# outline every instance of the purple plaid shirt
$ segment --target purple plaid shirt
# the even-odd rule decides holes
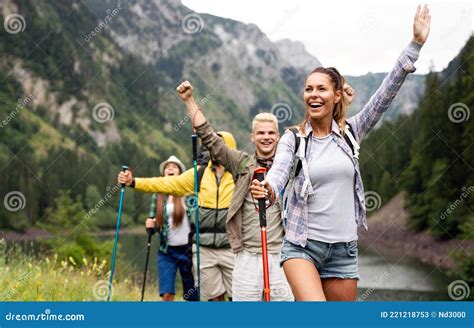
[[[358,144],[376,124],[392,102],[408,74],[415,71],[414,63],[417,59],[422,45],[416,43],[412,41],[399,57],[393,69],[385,78],[376,92],[360,112],[347,120],[354,132]],[[292,243],[305,247],[308,236],[308,211],[307,202],[309,194],[307,189],[301,196],[304,180],[304,174],[302,169],[294,181],[294,189],[290,194],[288,200],[288,212],[284,223],[286,230],[285,238]],[[286,131],[279,142],[273,165],[268,173],[267,178],[276,195],[280,194],[288,181],[295,153],[295,139],[291,131]],[[358,225],[367,229],[364,189],[360,171],[358,159],[353,157],[352,151],[340,133],[337,123],[333,120],[332,127],[332,140],[343,149],[352,160],[355,168],[354,191],[355,203],[355,219]],[[306,159],[311,158],[312,150],[312,141],[309,141],[306,155]],[[309,121],[306,125],[306,136],[313,130]]]

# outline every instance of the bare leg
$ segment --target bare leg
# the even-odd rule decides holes
[[[322,279],[322,284],[324,292],[328,301],[355,301],[357,294],[357,279],[350,279],[330,278]]]
[[[320,277],[318,272],[314,264],[306,259],[290,259],[284,262],[283,267],[286,276],[296,300],[299,301],[326,301]]]
[[[175,301],[174,300],[174,296],[176,295],[172,294],[166,293],[162,295],[162,301],[169,302]]]
[[[211,299],[208,300],[210,301],[225,301],[225,293],[221,295]]]

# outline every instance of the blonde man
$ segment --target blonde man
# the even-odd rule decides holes
[[[192,96],[193,86],[187,81],[178,86],[177,90],[187,109],[189,117],[193,117],[193,124],[203,143],[210,152],[212,157],[222,164],[235,177],[235,187],[227,217],[227,236],[232,249],[235,254],[234,267],[232,278],[232,293],[234,301],[263,301],[263,289],[262,252],[258,213],[255,209],[255,203],[249,191],[249,187],[255,169],[262,166],[268,169],[271,167],[279,138],[277,118],[273,114],[267,113],[258,114],[254,119],[252,125],[251,141],[255,146],[255,153],[251,155],[228,147],[214,131],[208,122]],[[283,271],[279,264],[279,255],[284,233],[281,217],[282,206],[279,199],[275,204],[267,209],[267,221],[268,255],[271,295],[271,301],[293,301],[294,299],[290,288]]]

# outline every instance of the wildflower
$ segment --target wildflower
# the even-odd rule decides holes
[[[70,256],[69,255],[69,260],[74,266],[78,266],[77,265],[74,259]]]

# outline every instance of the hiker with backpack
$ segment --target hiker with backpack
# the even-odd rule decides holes
[[[259,218],[255,208],[254,202],[248,189],[255,169],[262,166],[267,168],[271,166],[279,136],[277,118],[271,113],[260,113],[253,119],[251,139],[255,146],[255,153],[250,155],[245,152],[228,147],[214,131],[194,99],[192,85],[186,80],[177,87],[178,94],[186,105],[188,116],[193,118],[192,123],[204,146],[209,150],[211,155],[224,165],[229,172],[235,177],[235,188],[227,219],[227,233],[230,244],[235,255],[232,289],[233,301],[262,301],[263,286],[262,271],[262,250],[260,236]],[[284,232],[281,222],[281,203],[277,201],[275,205],[267,209],[267,225],[271,296],[272,300],[290,301],[294,299],[282,269],[278,265],[278,256]]]
[[[183,287],[183,294],[184,300],[191,301],[197,301],[197,295],[194,291],[195,286],[193,277],[192,260],[190,249],[192,246],[189,239],[190,229],[190,224],[189,219],[191,215],[190,210],[186,206],[184,198],[160,193],[154,193],[151,198],[150,213],[146,221],[146,228],[150,228],[159,233],[158,268],[158,272],[159,294],[163,301],[173,301],[175,296],[175,288],[176,274],[179,269]],[[176,156],[170,156],[168,159],[160,164],[159,169],[162,176],[178,176],[185,171],[185,166]]]
[[[380,119],[391,103],[407,75],[415,71],[414,63],[418,58],[420,49],[428,37],[430,26],[429,10],[426,5],[417,9],[413,26],[413,39],[399,57],[392,71],[387,75],[379,88],[360,112],[346,120],[347,105],[343,92],[344,79],[335,68],[317,68],[307,76],[304,85],[305,118],[295,131],[286,131],[278,145],[273,165],[263,183],[254,179],[250,188],[253,196],[272,200],[284,190],[284,216],[286,231],[281,251],[281,264],[297,301],[355,301],[357,291],[358,267],[357,226],[367,227],[364,192],[358,161],[359,144]]]
[[[255,152],[251,154],[228,147],[214,131],[193,97],[193,88],[189,81],[185,81],[177,87],[178,94],[186,105],[188,116],[193,118],[192,123],[203,144],[210,152],[235,178],[235,188],[227,219],[227,233],[230,244],[235,254],[232,291],[234,301],[261,301],[263,296],[262,250],[258,212],[256,210],[255,203],[248,189],[256,168],[263,167],[267,169],[271,168],[279,137],[277,117],[270,113],[261,113],[255,116],[252,123],[251,141],[255,146]],[[284,232],[281,217],[282,203],[278,197],[272,207],[266,208],[266,232],[268,236],[268,260],[270,287],[270,296],[272,301],[293,301],[294,299],[283,271],[279,265],[279,254]],[[354,90],[348,85],[343,86],[350,102],[354,94]]]
[[[224,301],[226,293],[230,299],[232,295],[232,276],[234,256],[226,236],[226,218],[234,187],[234,181],[232,175],[217,161],[211,158],[209,163],[199,165],[199,170],[197,179],[199,187],[198,204],[190,202],[189,207],[198,206],[199,216],[200,262],[201,277],[200,286],[200,300],[219,301]],[[194,172],[192,168],[185,171],[180,176],[172,176],[148,178],[134,178],[131,171],[120,172],[118,176],[119,183],[123,183],[141,192],[149,192],[172,195],[176,197],[190,196],[194,194]],[[222,131],[218,133],[228,147],[235,149],[236,145],[234,137],[229,132]],[[193,273],[197,273],[196,249],[193,244]],[[193,230],[194,217],[190,221]],[[190,209],[191,215],[194,215],[194,209]],[[195,235],[192,240],[195,244]]]

